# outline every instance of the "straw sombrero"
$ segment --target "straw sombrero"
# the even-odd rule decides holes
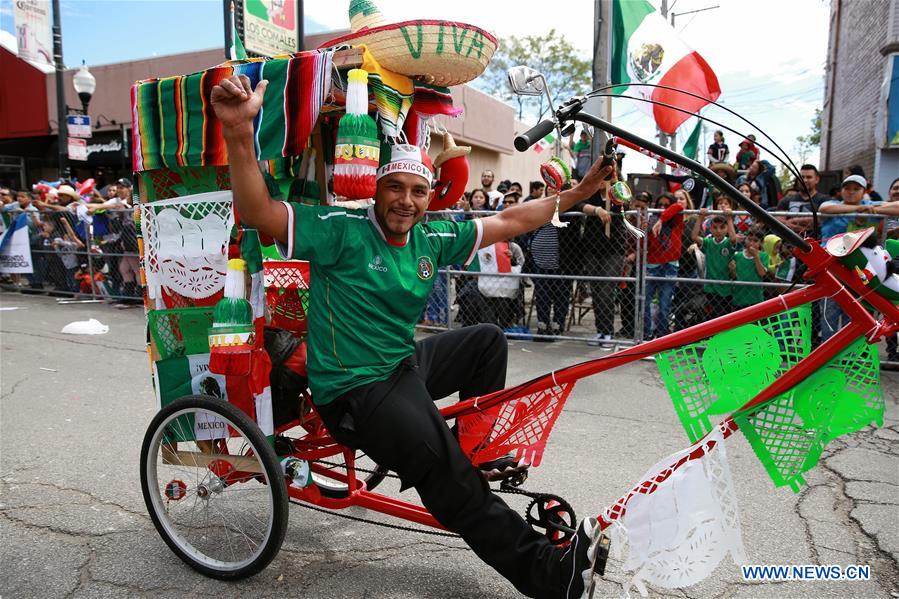
[[[497,38],[480,28],[466,23],[440,20],[414,20],[395,23],[386,23],[377,7],[369,0],[351,0],[349,12],[352,33],[325,42],[319,47],[326,48],[343,44],[366,45],[374,57],[385,69],[439,86],[450,86],[463,84],[477,78],[485,69],[498,46]]]
[[[708,167],[714,172],[730,183],[733,183],[737,177],[737,173],[735,169],[732,165],[725,163],[716,163]]]

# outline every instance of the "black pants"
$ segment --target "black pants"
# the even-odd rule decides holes
[[[614,315],[616,299],[617,281],[590,281],[590,290],[597,333],[614,336]],[[583,274],[588,276],[621,277],[623,268],[624,259],[621,255],[613,253],[598,254],[594,253],[589,253],[584,256]]]
[[[559,332],[565,332],[571,297],[571,280],[534,278],[534,301],[536,308],[538,324],[551,329],[553,323]],[[548,269],[540,267],[535,267],[535,274],[561,275],[560,269]]]
[[[433,402],[457,391],[462,399],[501,389],[505,383],[507,343],[500,329],[491,325],[478,325],[435,335],[417,343],[415,352],[387,380],[355,388],[327,405],[317,406],[318,411],[336,441],[364,452],[378,463],[398,473],[404,489],[414,486],[426,508],[447,529],[459,534],[481,559],[510,581],[524,595],[539,597],[559,597],[561,585],[559,562],[560,552],[490,490],[487,482],[466,456]]]
[[[734,311],[730,297],[723,296],[712,292],[705,292],[707,302],[710,312],[709,318],[712,319],[728,314]]]

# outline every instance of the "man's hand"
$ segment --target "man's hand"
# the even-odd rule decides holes
[[[608,211],[603,208],[599,206],[593,206],[594,211],[593,214],[599,218],[604,224],[609,224],[611,221],[611,215]]]
[[[662,226],[662,222],[663,221],[659,220],[653,225],[652,230],[652,234],[657,238],[660,234]]]
[[[726,218],[731,220],[733,216],[731,207],[724,207],[722,211],[725,217]]]
[[[210,99],[217,118],[221,121],[225,132],[240,132],[248,129],[252,132],[252,124],[262,105],[263,96],[269,81],[263,80],[258,83],[255,90],[252,90],[249,78],[245,75],[231,76],[213,87]]]
[[[601,190],[604,196],[617,180],[616,166],[614,164],[602,166],[602,160],[597,160],[587,172],[582,180],[575,188],[583,198],[588,198]],[[607,176],[611,178],[606,182]]]
[[[751,247],[746,247],[746,252],[750,258],[758,258],[759,256],[759,251],[757,248]]]
[[[708,212],[709,212],[707,208],[701,208],[699,212],[699,216],[702,221],[708,217]]]

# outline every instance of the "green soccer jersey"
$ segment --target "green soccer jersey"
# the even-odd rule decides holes
[[[724,237],[720,243],[715,241],[711,235],[704,238],[701,249],[705,255],[705,279],[729,281],[729,270],[728,266],[733,257],[733,245],[728,237]],[[707,283],[703,286],[705,292],[727,297],[731,295],[731,285]]]
[[[735,307],[743,307],[753,305],[762,302],[764,298],[763,289],[761,286],[753,286],[735,285],[732,289],[732,302]],[[754,258],[745,255],[745,251],[735,253],[734,257],[736,277],[736,281],[755,282],[761,282],[763,278],[758,275]],[[760,259],[763,265],[768,263],[769,258],[766,252],[760,251]]]
[[[311,296],[308,320],[307,370],[315,404],[326,404],[355,387],[387,378],[403,360],[414,352],[414,326],[420,317],[437,276],[437,267],[455,264],[468,265],[476,254],[482,235],[481,221],[437,221],[415,224],[402,246],[391,245],[385,238],[372,209],[350,209],[289,203],[289,243],[282,255],[311,262]]]

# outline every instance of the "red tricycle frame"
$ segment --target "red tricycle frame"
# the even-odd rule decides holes
[[[575,101],[558,110],[555,122],[544,121],[515,141],[521,151],[565,120],[581,121],[619,137],[700,174],[792,246],[794,255],[808,267],[805,277],[810,284],[761,303],[603,357],[560,369],[507,389],[458,402],[439,411],[446,420],[456,420],[462,438],[465,418],[475,419],[487,410],[496,415],[506,407],[504,418],[496,418],[483,442],[466,447],[470,457],[476,464],[513,451],[533,465],[538,465],[550,432],[568,396],[578,380],[650,356],[710,338],[715,335],[819,300],[835,301],[849,318],[849,323],[745,403],[739,411],[750,410],[786,392],[826,364],[861,336],[870,344],[899,331],[899,308],[864,284],[862,280],[814,241],[804,239],[753,203],[708,168],[588,114],[578,112],[581,106]],[[303,487],[287,485],[287,495],[296,501],[331,510],[358,507],[437,529],[444,527],[422,506],[368,489],[356,466],[356,451],[334,441],[316,413],[311,397],[304,393],[300,418],[275,429],[276,436],[288,438],[292,446],[286,452],[276,439],[279,461],[291,456],[307,461],[318,483]],[[241,469],[240,455],[216,455],[216,462],[229,462],[229,480],[259,480],[258,472]],[[603,528],[622,515],[627,498],[640,490],[636,487],[598,517]],[[717,425],[725,437],[738,430],[732,416]],[[338,493],[323,493],[320,484],[328,479],[346,490]],[[324,461],[337,455],[345,461],[340,471]],[[301,426],[306,433],[296,439],[282,434]],[[259,446],[260,454],[272,454],[271,447]],[[876,319],[863,303],[882,315]]]
[[[706,339],[716,334],[819,300],[835,301],[849,318],[848,324],[747,402],[740,411],[758,406],[789,390],[824,365],[858,338],[864,336],[870,344],[899,331],[899,308],[867,286],[854,274],[813,240],[802,239],[784,224],[750,201],[714,172],[700,164],[579,110],[583,103],[571,102],[557,113],[557,122],[544,121],[516,140],[516,148],[523,150],[564,120],[575,120],[594,126],[703,176],[794,247],[793,252],[807,267],[805,278],[812,284],[760,303],[657,339],[624,349],[613,354],[562,369],[519,385],[484,396],[471,398],[440,410],[442,416],[448,420],[474,414],[527,395],[563,386],[568,386],[566,394],[577,380],[672,349]],[[312,465],[319,476],[332,476],[348,485],[348,495],[340,500],[323,497],[314,486],[303,489],[289,488],[290,497],[326,508],[339,509],[355,506],[438,528],[443,528],[423,507],[370,491],[357,477],[353,466],[354,451],[336,444],[321,426],[318,433],[302,439],[302,444],[314,443],[313,447],[299,449],[297,457],[313,460],[343,452],[348,472],[344,475]],[[729,417],[720,425],[726,438],[737,428]],[[882,315],[879,321],[860,303],[865,302]],[[609,516],[600,515],[602,526],[608,526],[615,513]]]
[[[744,405],[741,411],[757,406],[787,391],[824,365],[852,342],[864,335],[870,344],[899,330],[899,309],[881,296],[873,292],[835,258],[815,243],[807,254],[796,248],[795,253],[809,266],[807,277],[813,284],[766,301],[645,343],[627,348],[607,356],[562,369],[517,386],[484,396],[471,398],[441,409],[441,415],[448,420],[476,413],[523,396],[566,384],[649,356],[708,338],[716,334],[825,298],[837,302],[850,319],[849,323]],[[347,485],[347,497],[337,499],[323,496],[315,485],[304,488],[288,487],[291,498],[329,509],[359,507],[436,528],[443,528],[422,506],[384,495],[367,489],[364,482],[357,477],[354,465],[355,451],[340,445],[331,438],[317,417],[310,416],[304,424],[312,429],[309,434],[295,441],[295,456],[310,461],[316,474]],[[346,462],[346,474],[317,464],[316,460],[342,454]],[[853,293],[883,314],[883,321],[877,321],[862,305]],[[283,431],[304,423],[296,421],[279,428]],[[735,430],[735,426],[724,426],[726,436]]]

